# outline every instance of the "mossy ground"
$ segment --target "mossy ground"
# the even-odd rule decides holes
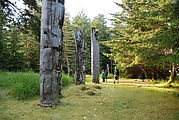
[[[63,91],[63,97],[60,104],[52,108],[43,108],[38,105],[40,100],[39,96],[38,96],[24,100],[18,100],[8,94],[8,89],[4,88],[0,88],[0,120],[131,120],[178,120],[179,116],[179,104],[178,89],[161,88],[155,87],[149,87],[130,84],[121,84],[103,83],[98,85],[90,83],[85,84],[87,85],[78,85],[80,86],[73,85],[66,87]]]

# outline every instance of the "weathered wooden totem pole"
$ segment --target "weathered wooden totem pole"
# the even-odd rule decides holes
[[[97,34],[97,30],[96,32],[95,28],[92,28],[91,37],[91,68],[92,82],[98,84],[99,82],[99,43],[97,39],[96,41]]]
[[[40,54],[40,87],[41,105],[44,107],[49,107],[54,105],[58,103],[59,101],[60,92],[62,85],[62,73],[61,75],[62,68],[61,63],[62,58],[63,38],[63,34],[62,30],[64,19],[64,0],[42,0],[42,7],[41,28],[41,33]]]
[[[81,30],[75,30],[74,32],[74,36],[76,47],[76,85],[83,84],[85,84],[86,74],[86,66],[85,68],[86,62],[86,57],[85,53],[86,55],[85,48],[85,43],[83,39],[83,34]]]

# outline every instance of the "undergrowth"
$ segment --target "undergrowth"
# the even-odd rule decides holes
[[[23,99],[31,97],[37,95],[39,95],[40,91],[40,77],[38,73],[27,73],[19,72],[15,73],[11,72],[0,72],[0,87],[8,88],[10,90],[10,94],[11,94],[18,99]],[[63,87],[67,86],[74,80],[73,78],[68,76],[64,74],[63,75],[62,77]]]

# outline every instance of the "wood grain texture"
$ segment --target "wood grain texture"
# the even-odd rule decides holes
[[[99,82],[99,43],[97,39],[96,40],[97,34],[97,33],[95,29],[96,28],[92,28],[91,37],[91,68],[92,82],[98,84]]]
[[[62,30],[64,18],[64,0],[43,0],[42,2],[42,6],[41,27],[41,33],[40,54],[40,87],[41,105],[45,107],[49,107],[54,105],[58,103],[59,101],[60,93],[62,86],[62,73],[61,75],[62,67],[61,63],[62,58],[63,38],[63,34]]]
[[[74,36],[76,48],[76,85],[85,84],[86,74],[86,66],[85,68],[86,62],[86,54],[85,47],[85,43],[83,39],[83,32],[80,30],[75,30],[74,32]]]

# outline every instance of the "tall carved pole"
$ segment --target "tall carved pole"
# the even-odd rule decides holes
[[[92,82],[97,84],[98,82],[99,84],[99,43],[96,39],[97,35],[97,33],[95,29],[96,28],[92,28],[91,37],[91,70],[92,78]]]
[[[85,84],[86,74],[86,70],[85,66],[86,60],[85,53],[86,55],[85,48],[85,43],[83,39],[83,35],[82,31],[78,30],[75,30],[74,32],[74,36],[76,47],[76,85],[83,84]]]
[[[64,18],[64,0],[42,0],[42,7],[41,28],[41,33],[40,54],[40,88],[41,104],[43,107],[47,107],[52,106],[58,103],[59,101],[59,95],[62,85],[62,76],[61,72],[62,68],[61,63],[62,58],[63,38],[63,34],[62,30]]]

